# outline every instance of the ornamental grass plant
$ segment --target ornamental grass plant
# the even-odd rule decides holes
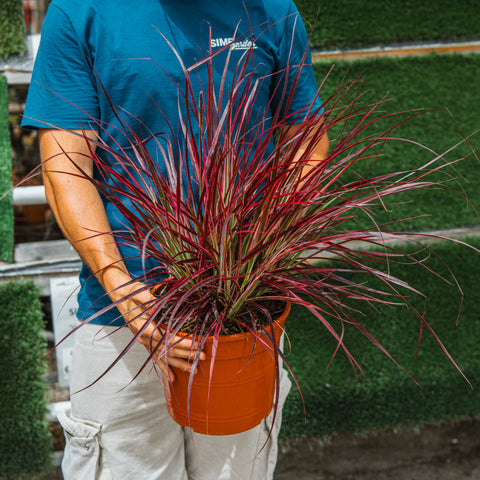
[[[261,331],[273,337],[273,324],[286,303],[301,306],[313,315],[337,343],[331,359],[342,350],[355,372],[362,372],[361,365],[349,349],[344,326],[353,326],[377,348],[390,357],[383,344],[368,331],[368,320],[361,315],[361,305],[404,305],[418,317],[418,348],[426,330],[432,334],[450,360],[454,362],[425,318],[426,298],[420,308],[410,302],[409,295],[423,295],[418,287],[389,273],[389,264],[398,262],[429,270],[422,259],[435,253],[421,242],[420,235],[402,231],[402,217],[381,225],[375,221],[376,211],[387,208],[390,197],[408,199],[409,192],[450,186],[455,179],[455,164],[461,160],[432,152],[429,160],[408,171],[391,171],[374,176],[368,167],[382,161],[383,146],[392,142],[406,142],[428,152],[428,147],[396,136],[396,129],[420,112],[383,113],[384,99],[364,104],[359,80],[344,80],[319,108],[310,107],[286,116],[294,91],[275,92],[282,97],[281,106],[274,112],[271,125],[263,118],[251,118],[259,86],[250,69],[253,49],[248,50],[237,65],[233,83],[223,76],[219,86],[212,83],[216,52],[187,68],[177,56],[184,73],[185,83],[179,86],[179,128],[171,126],[170,132],[151,132],[147,140],[157,143],[160,159],[151,157],[144,138],[140,138],[129,125],[140,120],[121,110],[115,112],[130,145],[129,150],[110,146],[99,137],[89,152],[100,174],[93,178],[79,169],[77,175],[88,178],[104,196],[110,200],[126,219],[124,230],[113,232],[118,243],[135,244],[144,261],[151,256],[161,265],[132,280],[155,292],[155,299],[138,307],[138,315],[147,316],[146,325],[154,324],[163,336],[142,368],[147,367],[155,352],[168,353],[173,338],[181,331],[199,343],[200,352],[208,336],[214,337],[214,346],[221,335],[248,331],[259,339]],[[330,149],[324,160],[313,159],[313,152],[326,134],[330,139]],[[208,80],[200,92],[194,90],[192,78],[205,71]],[[406,239],[419,248],[413,254],[397,248],[395,241]],[[370,226],[355,229],[355,218],[367,217]],[[444,276],[429,271],[437,280],[455,283],[455,275]],[[120,354],[119,358],[138,340],[141,330]],[[296,77],[299,71],[298,66],[281,74]],[[272,341],[275,358],[285,358]],[[158,161],[166,165],[166,174],[158,170]],[[199,353],[194,357],[192,373],[199,362]],[[228,44],[221,52],[227,52],[227,62],[231,61]],[[457,144],[468,142],[459,132]],[[115,166],[103,160],[106,153]],[[105,126],[94,119],[100,132]]]

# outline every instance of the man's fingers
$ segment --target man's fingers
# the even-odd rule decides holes
[[[188,348],[185,346],[179,344],[168,349],[168,355],[173,357],[186,359],[192,361],[198,356],[200,360],[206,360],[206,355],[203,351],[199,352],[198,348]]]
[[[193,361],[198,354],[199,350],[198,342],[194,342],[191,340],[176,336],[169,341],[168,356],[170,357],[187,359]],[[140,341],[150,350],[154,350],[161,338],[157,331],[153,334],[153,337],[145,332],[141,337]],[[166,354],[164,343],[157,348],[158,355],[162,356]],[[202,351],[199,356],[199,360],[205,360],[207,355]]]
[[[171,370],[163,359],[159,359],[156,363],[160,369],[163,375],[167,378],[172,382],[176,381],[175,380],[175,375],[173,371]]]
[[[124,313],[125,318],[130,329],[135,336],[141,332],[137,339],[147,350],[151,355],[153,360],[158,366],[164,375],[172,381],[176,378],[170,367],[178,368],[189,373],[192,369],[192,364],[196,359],[205,360],[206,356],[204,352],[200,352],[198,342],[191,339],[179,336],[174,336],[168,339],[168,347],[162,341],[166,332],[165,328],[157,325],[149,318],[148,314],[139,313],[139,309],[143,305],[147,305],[155,298],[143,284],[138,283],[132,285],[130,291],[135,294],[125,302],[124,310],[128,313]]]
[[[163,374],[173,382],[175,379],[175,375],[171,367],[173,367],[188,373],[192,371],[193,367],[191,363],[185,360],[173,357],[167,356],[168,363],[165,359],[165,357],[162,357],[155,359],[155,364],[159,366]],[[194,373],[196,374],[198,369],[196,368]]]
[[[189,367],[191,367],[191,362],[193,362],[198,356],[199,360],[205,360],[206,356],[204,352],[198,352],[198,350],[193,350],[174,347],[170,347],[166,353],[163,346],[153,352],[155,360],[160,359],[166,359],[167,363],[172,366],[181,368],[185,370]]]

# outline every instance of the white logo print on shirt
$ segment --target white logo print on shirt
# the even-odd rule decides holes
[[[256,44],[249,39],[237,41],[234,42],[234,38],[218,38],[214,39],[211,39],[211,49],[220,48],[231,44],[230,49],[233,50],[247,50],[251,48],[255,49],[257,48]]]

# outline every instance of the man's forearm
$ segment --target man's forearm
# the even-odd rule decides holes
[[[298,148],[294,161],[295,162],[302,161],[302,167],[300,175],[301,184],[307,178],[310,171],[316,168],[321,168],[324,161],[327,157],[329,150],[329,142],[327,132],[323,133],[318,139],[318,131],[314,129],[308,137],[304,139],[302,144]],[[290,125],[284,133],[285,135],[294,137],[300,129],[300,125]],[[322,129],[322,123],[320,120],[318,129]],[[304,160],[307,156],[308,161]]]
[[[68,132],[53,130],[41,130],[40,137],[44,182],[47,199],[63,232],[113,301],[117,300],[122,296],[120,286],[128,282],[130,278],[113,236],[103,203],[95,186],[87,179],[80,175],[79,167],[89,176],[93,171],[93,162],[85,139]],[[96,135],[92,132],[88,134],[92,140]]]
[[[168,363],[164,357],[165,349],[156,350],[155,346],[164,337],[156,325],[144,313],[144,308],[155,300],[146,286],[138,282],[132,282],[113,236],[103,203],[97,189],[85,176],[93,174],[93,163],[87,143],[83,137],[70,132],[54,130],[40,130],[40,141],[44,180],[47,199],[65,235],[94,274],[119,310],[138,341],[145,347],[164,374],[173,380],[175,377],[168,365],[180,368],[189,372],[193,366],[190,360],[194,358],[199,344],[193,340],[174,336],[171,340],[172,345],[168,352]],[[92,131],[89,135],[93,140],[96,136]],[[83,170],[84,175],[79,175],[79,167]],[[204,359],[206,355],[202,352],[199,359]]]

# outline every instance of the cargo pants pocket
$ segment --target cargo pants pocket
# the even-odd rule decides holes
[[[77,479],[94,480],[98,479],[100,456],[100,444],[99,437],[101,425],[91,421],[78,419],[72,416],[70,411],[58,415],[58,419],[64,431],[66,442],[62,464],[62,471],[65,480],[73,480]]]

